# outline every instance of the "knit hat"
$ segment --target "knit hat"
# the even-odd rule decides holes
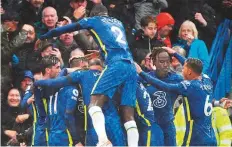
[[[161,13],[157,15],[156,18],[157,24],[157,28],[158,30],[165,26],[166,25],[174,25],[175,21],[173,17],[168,13]]]

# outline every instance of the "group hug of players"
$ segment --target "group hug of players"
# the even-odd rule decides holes
[[[41,40],[58,36],[66,32],[71,32],[82,29],[88,29],[91,33],[99,46],[101,52],[94,52],[93,55],[100,53],[103,64],[100,59],[96,58],[89,61],[88,69],[79,69],[69,73],[67,68],[62,70],[58,77],[54,76],[53,72],[58,71],[60,67],[60,62],[58,58],[52,56],[42,58],[42,66],[43,80],[39,80],[35,81],[33,91],[29,90],[25,97],[29,97],[34,93],[35,101],[32,107],[37,111],[34,115],[34,131],[32,145],[39,146],[43,146],[47,145],[52,146],[97,146],[101,147],[106,146],[128,146],[132,147],[141,146],[176,146],[176,131],[174,121],[173,105],[178,95],[184,96],[187,101],[186,109],[191,116],[186,116],[188,123],[183,141],[183,145],[198,146],[216,146],[217,144],[213,128],[211,122],[211,116],[213,107],[212,100],[213,87],[210,78],[206,75],[202,73],[203,65],[199,59],[190,58],[186,59],[168,48],[160,48],[152,51],[151,58],[155,64],[160,65],[156,70],[149,73],[145,73],[138,64],[134,63],[126,40],[125,31],[121,22],[104,14],[104,16],[97,16],[83,19],[78,22],[51,30],[47,33],[41,36]],[[83,98],[86,122],[85,120],[85,142],[81,142],[81,135],[77,128],[78,119],[74,114],[79,93],[75,87],[80,85]],[[182,76],[170,71],[171,55],[177,58],[183,66],[183,71]]]

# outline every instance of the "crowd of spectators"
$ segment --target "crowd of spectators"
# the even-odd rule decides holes
[[[59,37],[43,41],[37,41],[39,37],[54,28],[66,25],[79,20],[85,17],[90,17],[97,11],[106,11],[104,10],[98,10],[96,6],[100,5],[104,5],[110,16],[114,17],[122,21],[125,27],[129,46],[134,59],[146,71],[155,69],[151,62],[150,54],[154,48],[164,46],[171,47],[181,54],[187,57],[194,57],[202,60],[204,67],[204,73],[208,73],[209,59],[209,52],[219,24],[225,18],[232,19],[232,0],[89,0],[1,0],[1,99],[2,119],[2,131],[3,137],[2,146],[11,143],[17,144],[16,135],[22,133],[29,135],[32,124],[30,114],[26,111],[20,109],[20,103],[28,86],[34,81],[33,74],[39,70],[40,66],[39,64],[43,57],[52,55],[57,57],[61,62],[61,68],[69,67],[70,53],[76,49],[81,50],[86,54],[90,50],[98,50],[98,47],[88,31],[84,30],[63,34]],[[173,71],[180,72],[181,66],[173,56],[172,65]]]

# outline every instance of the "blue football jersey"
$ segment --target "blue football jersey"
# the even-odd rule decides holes
[[[143,84],[138,82],[137,85],[136,96],[137,100],[136,109],[137,114],[136,117],[140,123],[142,123],[147,126],[151,125],[154,121],[155,123],[154,114],[154,113],[151,99],[149,94],[146,90],[146,89]]]
[[[187,97],[188,101],[190,117],[190,118],[187,119],[190,121],[190,134],[193,134],[189,137],[185,137],[188,139],[188,144],[190,141],[190,145],[196,146],[197,145],[216,145],[215,136],[213,130],[211,121],[212,107],[212,96],[213,88],[212,83],[209,77],[208,76],[203,74],[201,79],[197,79],[188,81],[187,80],[176,84],[172,84],[164,82],[147,74],[143,72],[139,75],[141,76],[152,85],[169,92],[173,92]]]
[[[210,79],[207,75],[202,75],[202,79],[200,80],[185,81],[181,82],[182,86],[182,87],[179,92],[184,94],[187,98],[188,100],[191,113],[191,118],[200,124],[206,124],[205,121],[207,119],[210,125],[211,123],[211,116],[210,118],[212,111],[212,96],[213,88],[212,83]]]
[[[106,64],[110,62],[113,62],[117,60],[128,60],[132,61],[132,56],[130,52],[128,44],[126,38],[125,30],[123,26],[122,22],[112,17],[100,16],[97,16],[89,18],[85,18],[79,21],[78,24],[80,24],[82,28],[90,30],[95,40],[98,44],[101,49],[101,54]]]
[[[162,90],[156,87],[149,84],[145,84],[147,91],[150,95],[152,101],[152,105],[154,110],[155,117],[155,121],[160,124],[169,122],[169,121],[174,119],[173,106],[175,101],[178,96],[178,94],[172,92],[168,92],[164,90]],[[160,79],[163,81],[169,83],[177,83],[184,80],[183,79],[180,75],[179,75],[175,73],[171,73],[171,71],[166,78]],[[156,77],[156,75],[154,71],[153,71],[149,73],[152,77]]]

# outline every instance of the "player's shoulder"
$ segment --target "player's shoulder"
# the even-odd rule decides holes
[[[169,76],[170,80],[175,80],[173,81],[179,82],[184,80],[182,75],[179,74],[175,72],[170,72]]]
[[[181,82],[181,83],[185,89],[187,89],[191,88],[196,87],[196,83],[192,80],[184,80],[182,81]]]

